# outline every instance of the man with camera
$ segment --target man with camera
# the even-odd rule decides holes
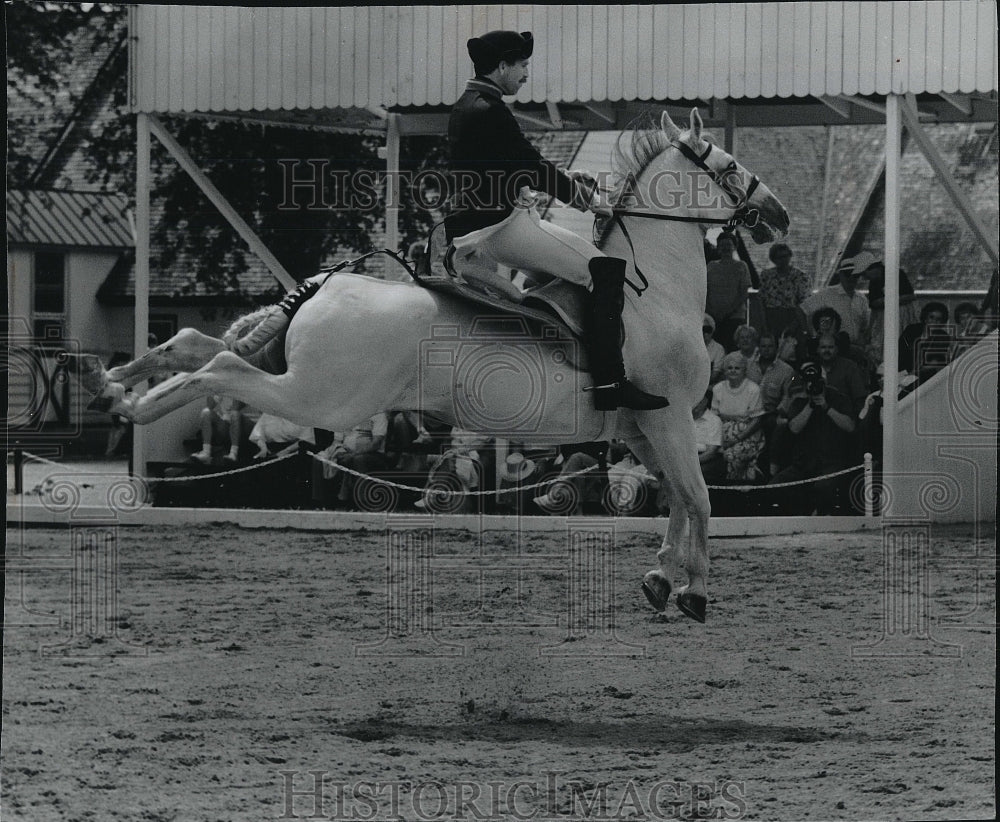
[[[786,412],[790,437],[791,464],[772,477],[771,484],[789,482],[823,476],[849,467],[856,421],[851,400],[847,395],[827,383],[819,363],[808,361],[801,366],[798,376],[792,381]],[[814,510],[822,514],[833,513],[839,507],[847,507],[840,498],[846,486],[845,475],[815,482],[810,496],[808,485],[788,489],[787,499],[804,513]]]

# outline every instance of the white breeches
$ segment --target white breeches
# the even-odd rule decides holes
[[[544,272],[590,289],[591,281],[588,264],[591,259],[606,256],[591,243],[573,232],[543,220],[534,206],[528,208],[516,207],[506,219],[497,224],[454,239],[454,244],[458,249],[474,246],[483,253],[512,268]]]

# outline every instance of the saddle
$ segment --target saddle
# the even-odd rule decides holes
[[[587,294],[585,289],[544,272],[513,269],[492,258],[476,247],[459,249],[446,242],[444,224],[439,224],[431,232],[426,253],[418,267],[415,278],[420,285],[505,313],[523,317],[531,323],[557,327],[563,336],[580,339],[584,334],[584,319]]]

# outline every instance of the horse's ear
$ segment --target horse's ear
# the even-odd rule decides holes
[[[679,128],[670,117],[668,111],[664,110],[661,115],[660,126],[662,131],[672,139],[676,137],[680,132]]]
[[[692,137],[696,140],[700,140],[703,127],[703,121],[697,108],[692,108],[690,116],[690,130]]]

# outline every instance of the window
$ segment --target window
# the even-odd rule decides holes
[[[177,315],[155,314],[149,315],[148,325],[149,333],[155,336],[157,340],[156,344],[165,342],[176,334],[178,321]]]
[[[39,314],[62,314],[65,310],[65,254],[56,252],[35,252],[34,279],[34,313]]]

